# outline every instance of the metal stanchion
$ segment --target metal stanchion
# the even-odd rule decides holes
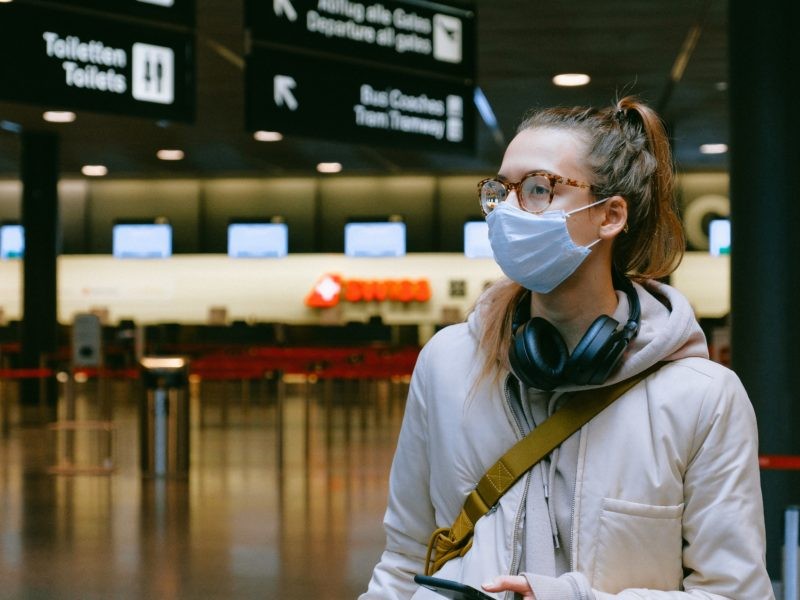
[[[798,593],[798,539],[800,523],[800,506],[789,506],[785,512],[785,523],[783,577],[783,600],[799,600]]]
[[[144,391],[140,409],[140,453],[142,474],[146,476],[165,477],[187,477],[189,470],[189,431],[190,427],[188,387],[188,360],[183,357],[143,357],[140,361]]]

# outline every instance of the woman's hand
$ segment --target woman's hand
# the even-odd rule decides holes
[[[526,578],[522,576],[498,576],[492,582],[482,584],[483,589],[488,592],[493,592],[512,591],[522,595],[523,600],[535,600],[535,595]]]

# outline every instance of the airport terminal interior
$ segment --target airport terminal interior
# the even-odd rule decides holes
[[[414,365],[422,346],[439,330],[465,319],[479,295],[502,274],[494,260],[475,192],[477,181],[496,173],[505,147],[528,107],[550,105],[608,105],[618,94],[637,94],[663,114],[671,138],[688,253],[669,281],[689,298],[715,361],[730,366],[730,232],[727,1],[695,0],[629,2],[494,0],[125,0],[112,10],[101,0],[0,0],[0,599],[61,600],[237,598],[345,600],[364,592],[386,541],[382,525],[390,470]]]
[[[0,462],[2,509],[0,514],[2,598],[354,598],[363,590],[384,545],[381,523],[385,503],[388,470],[401,419],[407,377],[319,379],[307,374],[251,378],[246,374],[229,373],[206,381],[192,381],[179,401],[188,403],[189,469],[169,476],[144,476],[138,452],[141,384],[137,378],[80,378],[59,385],[61,410],[75,411],[44,427],[19,427],[14,408],[3,416],[13,424],[2,435]],[[4,402],[15,402],[10,383],[3,381]],[[64,398],[67,385],[73,403],[67,408]]]

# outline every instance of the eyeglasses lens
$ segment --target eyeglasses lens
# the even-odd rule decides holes
[[[536,213],[543,212],[549,206],[552,195],[552,186],[549,178],[542,175],[530,175],[524,179],[516,186],[511,186],[517,188],[518,201],[521,208],[529,212]],[[506,184],[496,179],[491,179],[484,182],[480,190],[480,201],[484,214],[489,214],[500,202],[507,200],[508,192]]]
[[[527,212],[538,213],[546,210],[550,202],[552,195],[552,188],[550,180],[546,177],[541,175],[533,175],[525,178],[520,184],[519,201],[521,205]]]
[[[505,200],[508,194],[504,185],[499,180],[487,180],[482,186],[480,192],[480,198],[481,204],[484,214],[488,214],[501,202]]]

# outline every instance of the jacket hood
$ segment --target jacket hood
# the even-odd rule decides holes
[[[633,376],[660,361],[670,361],[690,357],[709,358],[706,339],[687,298],[674,287],[652,280],[646,280],[641,284],[633,283],[641,305],[641,319],[639,332],[626,349],[618,366],[602,386],[610,385]],[[477,339],[480,335],[483,320],[481,316],[487,310],[492,310],[491,302],[485,292],[478,300],[468,319],[469,330]],[[629,318],[629,302],[624,292],[617,290],[618,305],[612,317],[623,326]],[[560,392],[601,386],[580,386],[571,384],[557,387]]]

